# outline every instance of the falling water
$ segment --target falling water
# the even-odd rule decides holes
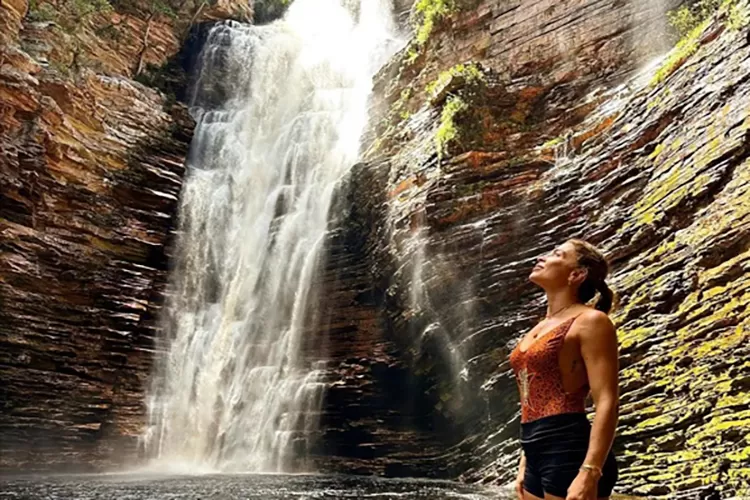
[[[298,469],[314,431],[323,395],[324,353],[313,349],[323,341],[315,338],[315,278],[322,254],[332,196],[340,179],[357,160],[372,75],[398,47],[388,0],[343,1],[339,0],[296,0],[283,20],[263,28],[227,22],[212,29],[204,49],[191,110],[197,121],[180,208],[179,236],[163,338],[165,353],[156,365],[153,390],[148,400],[150,425],[144,439],[147,451],[165,466],[266,472]]]

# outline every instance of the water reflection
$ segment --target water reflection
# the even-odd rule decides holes
[[[494,490],[445,481],[436,481],[419,479],[388,479],[358,476],[284,475],[216,475],[194,476],[163,476],[144,474],[107,474],[103,475],[74,475],[39,477],[0,478],[0,499],[108,500],[113,498],[135,500],[220,499],[224,500],[257,499],[271,500],[278,499],[381,499],[472,500],[507,499],[512,498],[507,491]]]

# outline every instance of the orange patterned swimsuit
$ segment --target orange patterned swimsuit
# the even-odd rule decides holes
[[[559,355],[566,335],[577,315],[556,326],[535,339],[525,352],[520,351],[520,341],[511,354],[509,359],[517,380],[522,405],[521,422],[525,423],[549,416],[568,413],[585,413],[585,402],[590,390],[588,382],[572,394],[565,391],[559,365]]]

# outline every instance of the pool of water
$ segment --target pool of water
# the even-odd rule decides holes
[[[248,500],[252,499],[275,500],[285,499],[296,500],[330,499],[437,500],[507,500],[512,498],[507,490],[483,488],[451,482],[413,479],[387,479],[372,477],[304,475],[237,475],[159,476],[151,474],[100,474],[96,475],[67,475],[0,477],[0,499],[79,500],[170,500],[197,499]]]

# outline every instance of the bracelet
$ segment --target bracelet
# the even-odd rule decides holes
[[[600,467],[593,465],[588,464],[584,464],[580,466],[579,470],[592,471],[596,472],[597,474],[597,478],[600,478],[603,474],[602,470]]]

